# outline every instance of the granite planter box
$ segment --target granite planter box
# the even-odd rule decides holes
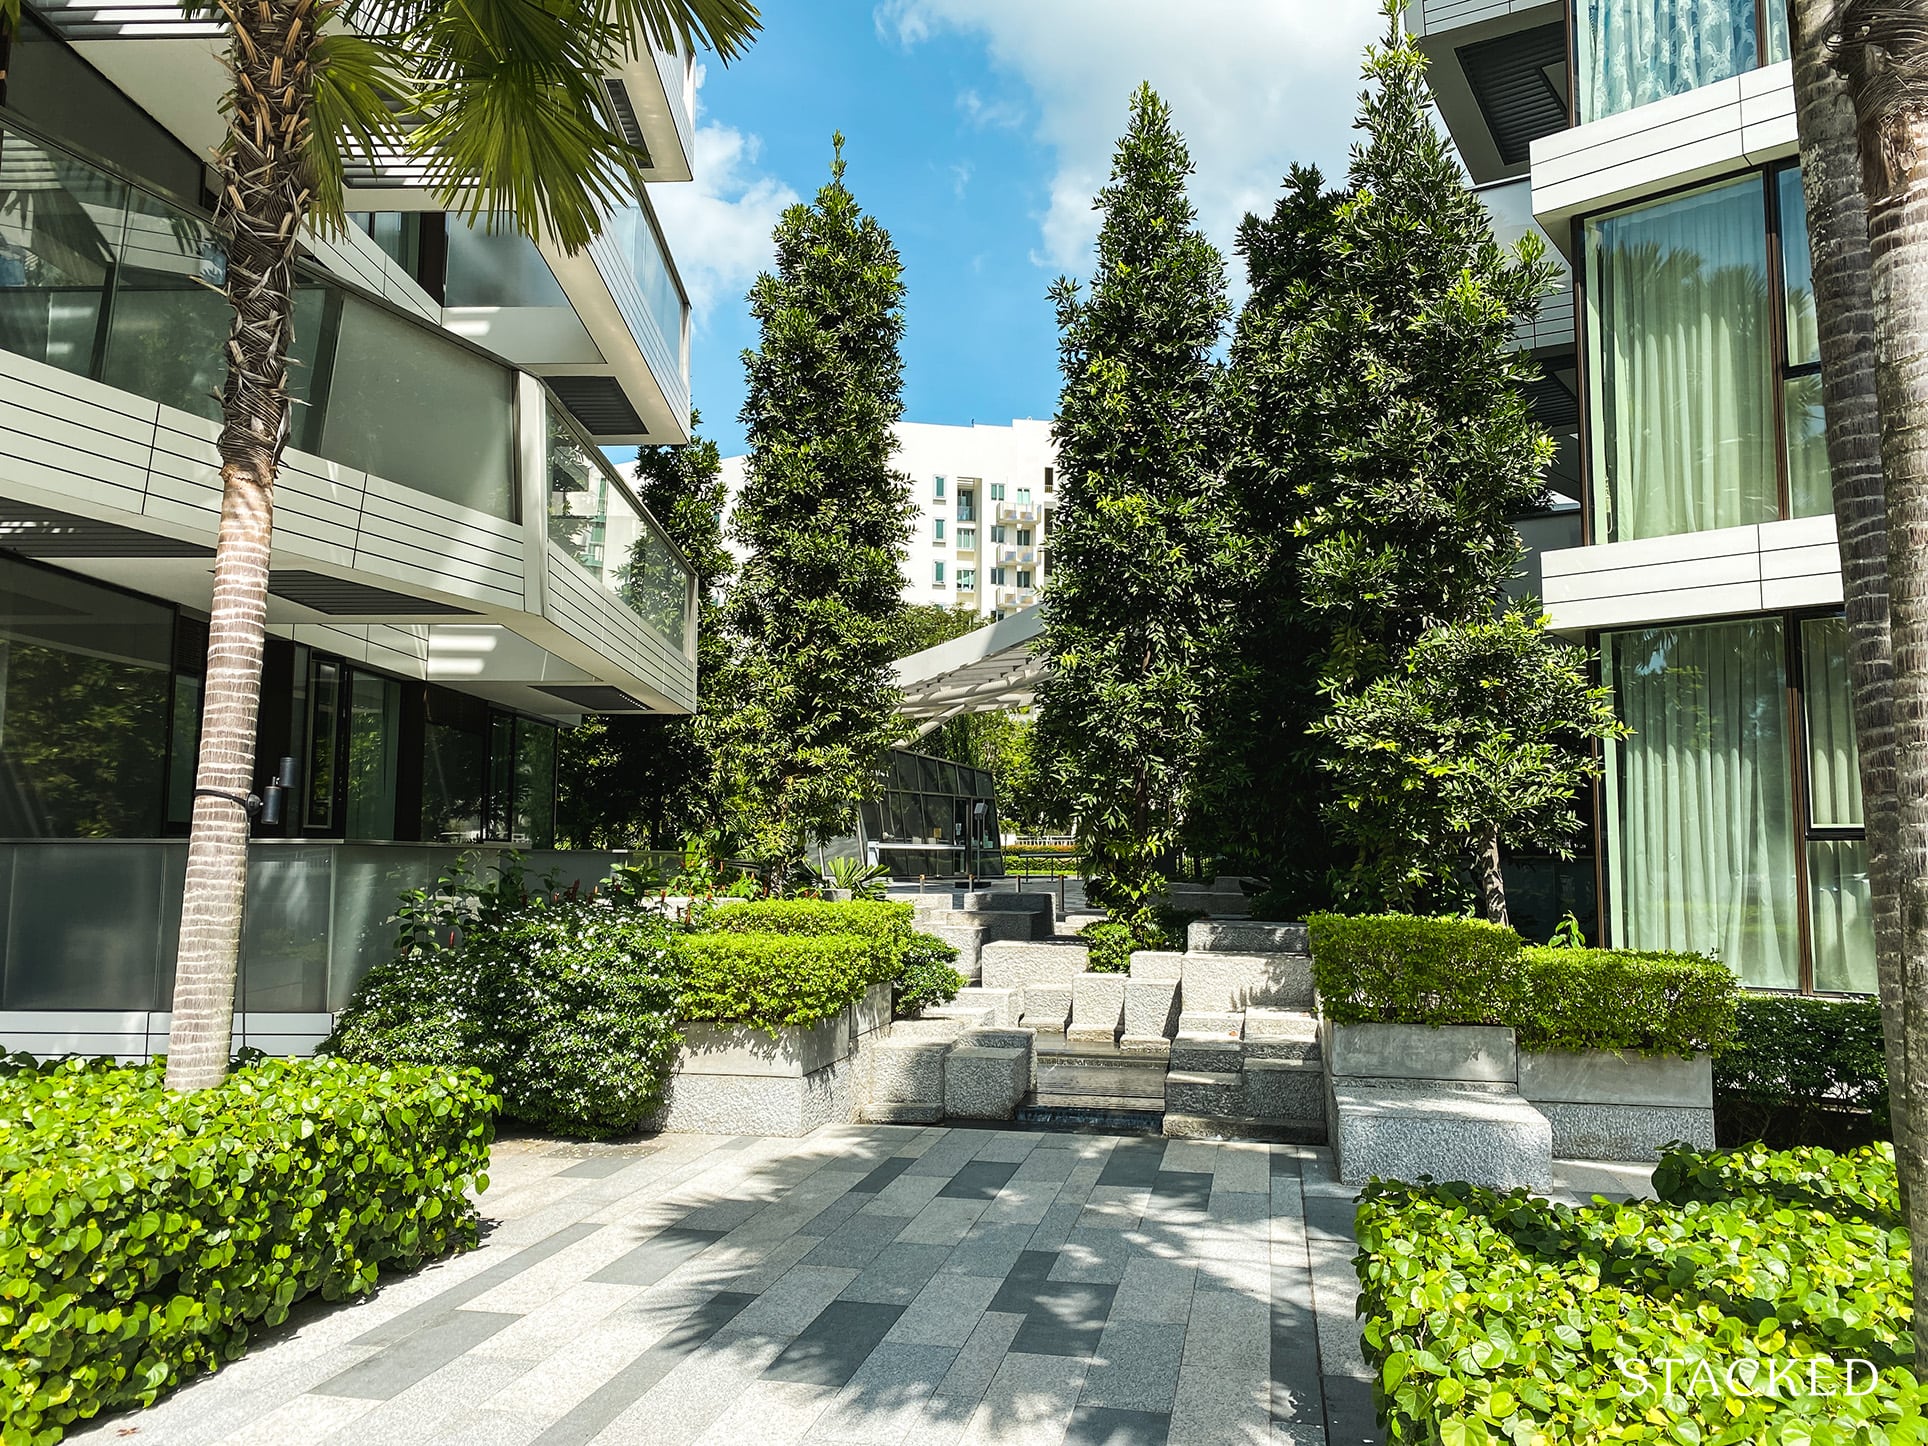
[[[1688,1057],[1604,1051],[1564,1052],[1522,1051],[1519,1056],[1519,1091],[1552,1125],[1554,1155],[1562,1157],[1635,1162],[1656,1161],[1661,1147],[1678,1140],[1711,1149],[1715,1143],[1711,1057],[1704,1052]]]
[[[743,1025],[683,1024],[684,1043],[669,1080],[665,1105],[650,1125],[669,1132],[798,1136],[827,1123],[852,1123],[867,1100],[873,1043],[890,1021],[890,985],[874,985],[855,1005],[814,1025],[786,1027],[773,1034]]]

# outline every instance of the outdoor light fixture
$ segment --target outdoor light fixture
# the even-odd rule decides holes
[[[295,788],[297,760],[291,756],[282,756],[276,774],[266,786],[258,821],[269,826],[279,826],[283,823],[286,795]]]

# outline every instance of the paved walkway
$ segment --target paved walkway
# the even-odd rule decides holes
[[[1351,1192],[1333,1184],[1327,1152],[1300,1147],[947,1128],[847,1126],[799,1140],[669,1135],[640,1145],[601,1147],[512,1140],[499,1143],[483,1208],[490,1225],[482,1248],[389,1283],[371,1300],[311,1308],[239,1361],[149,1409],[96,1421],[69,1441],[233,1446],[585,1446],[589,1443],[975,1443],[1344,1446],[1377,1441],[1353,1317]]]

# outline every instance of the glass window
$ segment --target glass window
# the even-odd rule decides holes
[[[1787,359],[1792,366],[1819,362],[1819,355],[1810,252],[1800,168],[1790,166],[1776,173],[1775,182],[1778,191]]]
[[[1008,539],[1008,532],[1005,525],[993,525],[990,529],[990,539],[993,544],[1004,544]]]
[[[1032,545],[1033,539],[1033,531],[1029,528],[1018,528],[1016,541],[1018,546],[1025,547]]]
[[[990,499],[996,501],[1001,501],[1005,499],[1005,484],[991,484],[989,491]]]
[[[19,133],[0,131],[8,180],[0,189],[0,348],[74,374],[89,375],[93,372],[104,290],[124,226],[127,187]],[[23,184],[15,178],[33,178],[36,184]]]
[[[420,835],[424,842],[458,844],[472,843],[482,836],[481,804],[486,746],[485,735],[457,721],[437,721],[432,714],[424,729],[423,806]]]
[[[310,829],[332,830],[335,822],[336,770],[342,685],[340,664],[317,658],[312,662],[309,686],[310,701],[308,743],[308,799],[303,822]]]
[[[960,491],[957,498],[956,513],[957,520],[960,524],[975,521],[975,493],[968,491]]]
[[[554,846],[557,739],[556,728],[519,718],[516,731],[516,842],[528,847],[549,848]]]
[[[1825,419],[1821,389],[1818,342],[1804,199],[1798,167],[1788,167],[1775,174],[1779,211],[1785,347],[1783,393],[1791,515],[1800,516],[1822,515],[1832,509],[1831,478],[1826,452]]]
[[[934,481],[934,487],[933,498],[940,501],[945,498],[946,480],[944,476],[935,476]]]
[[[436,497],[508,520],[516,520],[511,465],[513,450],[512,371],[365,301],[344,297],[321,452],[329,458]]]
[[[0,768],[7,786],[0,788],[0,835],[39,838],[156,837],[161,832],[170,693],[173,610],[51,570],[0,557]]]
[[[1575,38],[1580,121],[1593,121],[1731,77],[1762,64],[1757,38],[1755,0],[1577,0]],[[1768,64],[1787,57],[1786,19],[1780,4],[1769,2]]]
[[[1817,828],[1862,828],[1862,803],[1858,768],[1858,748],[1853,723],[1849,674],[1847,625],[1844,617],[1811,618],[1802,622],[1803,694],[1807,738],[1810,823]]]
[[[945,519],[937,517],[934,521],[934,541],[941,544],[945,539]]]
[[[1874,994],[1877,989],[1873,950],[1871,905],[1864,839],[1809,841],[1808,846],[1810,913],[1814,952],[1813,985],[1820,992]]]
[[[488,764],[488,816],[486,837],[497,840],[511,840],[514,834],[515,718],[505,714],[492,714],[490,718]]]
[[[1028,588],[1032,586],[1032,572],[1027,569],[1019,569],[1017,573],[1017,586],[1021,588]]]
[[[400,685],[391,679],[354,671],[349,694],[348,735],[348,798],[347,839],[394,839],[396,826],[401,697]]]
[[[474,224],[465,224],[460,216],[451,216],[447,234],[445,305],[455,307],[563,308],[570,303],[538,248],[506,218],[499,218],[492,233],[485,218],[478,218]],[[378,244],[383,244],[383,232],[373,232]]]
[[[186,827],[191,821],[200,732],[200,710],[203,686],[201,677],[176,673],[173,682],[173,708],[169,754],[166,819],[169,824]]]
[[[945,581],[945,563],[941,561],[936,561],[933,566],[933,585],[941,588]]]
[[[1794,989],[1800,981],[1794,821],[1782,622],[1775,617],[1694,626],[1656,628],[1609,634],[1602,639],[1603,672],[1613,691],[1617,714],[1634,733],[1607,746],[1608,903],[1612,941],[1621,947],[1715,951],[1750,986]]]
[[[961,567],[958,572],[957,586],[961,590],[973,590],[976,585],[976,578],[975,569]]]
[[[1005,583],[1005,570],[1002,566],[992,568],[990,572],[990,578],[993,585],[1002,587]]]
[[[1051,467],[1044,468],[1043,490],[1048,496],[1054,492],[1055,470]]]
[[[1033,499],[1030,488],[1018,488],[1016,496],[1016,502],[1020,505],[1029,505]]]
[[[976,529],[972,527],[960,527],[957,536],[957,545],[960,550],[974,550],[976,546]]]
[[[686,323],[688,305],[651,215],[640,204],[618,208],[608,221],[607,236],[628,262],[648,315],[677,368],[678,378],[687,384]],[[567,304],[559,299],[554,305]],[[621,304],[621,288],[617,300]]]
[[[1766,232],[1762,178],[1757,174],[1586,223],[1592,460],[1596,541],[1619,541],[1759,523],[1780,516],[1778,466],[1773,454],[1775,365],[1770,346]]]

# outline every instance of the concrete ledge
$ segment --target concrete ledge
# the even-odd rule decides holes
[[[861,1122],[880,1124],[936,1124],[944,1118],[942,1105],[872,1103],[859,1110],[858,1117]]]
[[[1059,985],[1030,985],[1020,991],[1019,1022],[1029,1027],[1060,1034],[1066,1032],[1072,1011],[1072,990],[1069,984]]]
[[[1375,1176],[1411,1182],[1426,1174],[1443,1181],[1462,1180],[1497,1188],[1549,1189],[1552,1179],[1552,1130],[1547,1117],[1516,1095],[1351,1087],[1335,1080],[1329,1119],[1342,1184],[1362,1185]]]
[[[1324,1073],[1316,1062],[1309,1066],[1293,1061],[1248,1058],[1244,1062],[1244,1102],[1247,1113],[1257,1118],[1325,1122]]]
[[[1597,1051],[1573,1052],[1524,1051],[1519,1052],[1519,1092],[1527,1100],[1584,1104],[1673,1107],[1711,1110],[1713,1106],[1711,1056],[1702,1052],[1690,1058]]]
[[[854,1006],[854,1023],[856,1035],[860,1037],[888,1028],[892,1020],[892,986],[888,981],[870,987]]]
[[[1172,1048],[1172,1039],[1162,1035],[1154,1036],[1126,1034],[1119,1036],[1118,1047],[1120,1052],[1126,1054],[1168,1058]]]
[[[1182,977],[1185,957],[1183,953],[1167,951],[1141,950],[1132,952],[1129,957],[1129,975],[1135,980],[1179,981]]]
[[[1711,1149],[1716,1144],[1713,1108],[1536,1101],[1533,1106],[1548,1119],[1552,1132],[1552,1150],[1559,1156],[1599,1161],[1652,1163],[1658,1160],[1662,1146],[1683,1140],[1698,1148]]]
[[[1519,1078],[1518,1054],[1511,1028],[1491,1026],[1430,1026],[1374,1023],[1334,1024],[1327,1021],[1321,1034],[1329,1071],[1336,1080],[1347,1077],[1485,1082],[1513,1086]]]
[[[1212,951],[1186,953],[1182,968],[1182,989],[1185,1009],[1203,1011],[1243,1010],[1253,1006],[1310,1010],[1315,1002],[1310,959],[1307,955],[1281,952],[1235,953]]]
[[[1048,937],[1056,916],[1056,903],[1053,894],[1009,891],[993,891],[977,890],[957,894],[957,908],[964,912],[989,912],[1033,915],[1036,920],[1036,937]]]
[[[949,1022],[960,1028],[995,1024],[995,1009],[987,1005],[972,1003],[961,999],[946,1005],[933,1006],[923,1010],[922,1022]]]
[[[1187,1114],[1168,1110],[1163,1117],[1162,1134],[1172,1138],[1221,1139],[1238,1139],[1309,1145],[1324,1145],[1327,1140],[1327,1130],[1323,1118],[1300,1121],[1284,1121]]]
[[[1177,1028],[1177,1036],[1239,1040],[1242,1034],[1243,1012],[1213,1011],[1202,1011],[1186,1008],[1181,1010]]]
[[[1308,948],[1306,926],[1301,923],[1286,923],[1249,920],[1195,920],[1188,925],[1187,946],[1189,952],[1271,953],[1276,952],[1305,953]]]
[[[1123,1010],[1123,1031],[1126,1036],[1139,1039],[1168,1038],[1175,1032],[1178,1009],[1178,982],[1170,979],[1140,978],[1134,975],[1124,981]]]
[[[826,1124],[847,1122],[856,1116],[856,1059],[845,1059],[801,1077],[678,1073],[669,1078],[665,1105],[648,1127],[670,1132],[796,1137]]]
[[[1069,1042],[1110,1043],[1116,1039],[1123,1018],[1127,978],[1123,974],[1085,972],[1072,977],[1072,1014],[1066,1037]]]
[[[673,1069],[675,1075],[751,1076],[798,1079],[818,1071],[847,1056],[852,1051],[852,1012],[846,1010],[811,1027],[785,1027],[776,1037],[748,1026],[686,1023],[681,1026],[684,1042]]]
[[[1031,1068],[1028,1049],[960,1045],[953,1047],[945,1059],[944,1108],[947,1116],[970,1119],[1011,1119],[1028,1090]]]
[[[952,1045],[946,1039],[899,1038],[894,1036],[878,1041],[875,1046],[870,1105],[925,1105],[941,1115],[944,1096],[944,1059]]]
[[[969,1008],[991,1011],[988,1023],[1001,1026],[1016,1024],[1020,991],[1009,988],[990,988],[982,986],[968,986],[960,991],[954,1003]]]
[[[1251,1113],[1246,1106],[1243,1076],[1237,1072],[1220,1072],[1171,1070],[1166,1074],[1166,1109],[1184,1115],[1242,1117]]]
[[[918,929],[943,940],[959,951],[954,966],[969,982],[977,976],[982,945],[990,938],[989,930],[980,921],[967,924],[930,922],[920,919],[916,922]]]
[[[980,952],[980,974],[983,985],[988,988],[1019,989],[1038,984],[1069,984],[1072,976],[1084,972],[1088,963],[1088,949],[1084,941],[1052,940],[1028,942],[997,941],[985,944]]]
[[[1204,1036],[1193,1034],[1180,1034],[1173,1040],[1170,1058],[1172,1069],[1186,1071],[1229,1072],[1241,1069],[1243,1054],[1239,1040],[1232,1037]]]

